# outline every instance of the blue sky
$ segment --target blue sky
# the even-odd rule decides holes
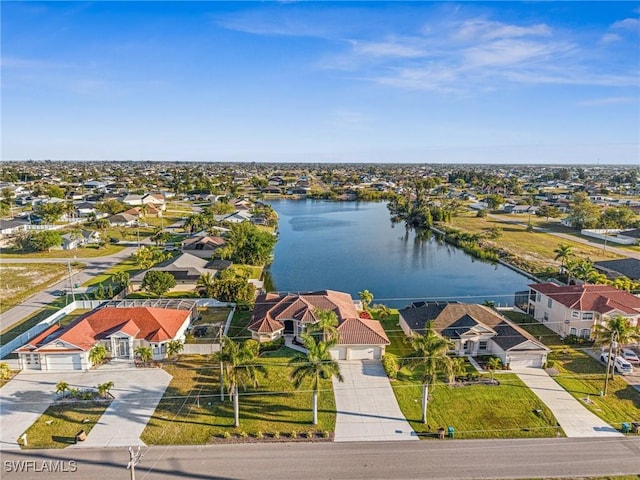
[[[2,2],[2,159],[355,162],[640,164],[640,2],[387,2]]]

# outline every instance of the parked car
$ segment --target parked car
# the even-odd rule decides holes
[[[633,365],[640,365],[640,359],[633,350],[627,348],[623,348],[621,352],[621,355],[625,360]]]
[[[631,364],[621,356],[619,355],[614,358],[614,368],[616,372],[622,375],[627,375],[633,373],[633,368]],[[607,363],[609,352],[603,352],[599,358],[605,363]]]

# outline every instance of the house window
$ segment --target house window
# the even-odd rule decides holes
[[[571,314],[572,318],[580,318],[580,312],[578,311],[572,311]]]
[[[541,298],[541,294],[538,292],[536,292],[536,297],[535,301],[538,302],[540,302]]]
[[[575,328],[571,328],[570,331],[570,335],[576,336],[577,334],[577,329]]]
[[[478,349],[482,351],[487,349],[488,343],[487,341],[479,341],[478,344]]]
[[[157,344],[153,344],[153,355],[158,354],[158,346]]]
[[[553,302],[551,298],[549,298],[547,303],[548,307],[548,308],[552,308],[552,306]]]
[[[582,314],[582,320],[593,320],[593,313],[591,312],[586,312]]]
[[[162,343],[164,344],[161,344],[161,352],[162,354],[166,353],[166,344]]]
[[[588,329],[584,328],[586,329],[581,329],[580,333],[580,337],[586,339],[587,339],[590,337],[591,329]]]
[[[544,312],[543,317],[543,321],[545,321],[545,322],[549,320],[549,316],[548,312]]]

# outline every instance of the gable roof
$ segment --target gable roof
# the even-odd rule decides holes
[[[535,291],[539,292],[569,308],[581,311],[591,311],[606,314],[616,310],[628,315],[636,315],[640,314],[640,298],[626,292],[617,289],[608,285],[595,285],[589,284],[564,286],[551,283],[541,283],[539,284],[530,284],[529,287]]]
[[[451,339],[458,339],[467,333],[472,331],[495,333],[491,340],[505,350],[530,342],[538,349],[548,349],[527,332],[504,317],[494,310],[483,305],[454,302],[422,302],[417,305],[413,305],[399,311],[400,315],[413,331],[422,334],[428,321],[432,321],[432,326],[435,331]]]
[[[104,307],[76,320],[64,328],[52,327],[43,332],[26,345],[15,351],[36,351],[45,350],[55,342],[60,341],[76,346],[75,350],[88,351],[100,340],[105,339],[116,333],[120,332],[138,339],[144,339],[150,342],[158,342],[173,339],[190,316],[190,310],[183,310],[146,307]],[[62,351],[65,349],[56,349]]]
[[[358,314],[350,294],[329,290],[300,294],[287,294],[265,293],[258,296],[256,300],[252,321],[248,328],[251,331],[260,333],[273,332],[284,329],[284,320],[295,320],[304,324],[312,324],[318,321],[314,312],[319,309],[333,311],[338,318],[340,335],[339,344],[360,345],[374,344],[378,345],[390,343],[379,321],[373,320],[358,319]]]
[[[622,275],[628,277],[629,279],[636,280],[640,279],[640,259],[630,258],[626,258],[622,259],[595,262],[594,267],[600,270],[604,270],[605,272],[614,274],[614,276]]]

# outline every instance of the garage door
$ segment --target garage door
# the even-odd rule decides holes
[[[521,356],[511,357],[510,366],[513,367],[541,367],[541,357],[538,355],[523,355]]]
[[[80,354],[60,354],[56,355],[47,355],[47,370],[62,370],[66,371],[73,370],[81,370],[82,368],[81,358]]]
[[[330,350],[330,354],[333,360],[346,360],[346,348],[344,347],[338,347]]]
[[[360,348],[354,347],[350,347],[348,354],[348,360],[357,360],[374,359],[374,349],[371,347]]]

